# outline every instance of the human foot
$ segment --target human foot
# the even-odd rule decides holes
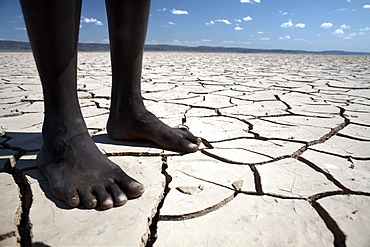
[[[161,121],[153,114],[145,109],[141,109],[134,112],[125,113],[115,117],[111,112],[108,122],[107,127],[108,136],[113,139],[122,140],[133,140],[144,139],[153,141],[164,148],[175,149],[185,152],[196,152],[201,142],[201,139],[194,136],[191,132],[184,128],[172,128]]]
[[[76,207],[82,203],[88,208],[94,208],[99,205],[102,209],[108,209],[114,206],[120,206],[125,204],[128,198],[132,198],[139,197],[144,191],[143,185],[130,177],[122,171],[119,167],[104,156],[98,149],[93,141],[88,135],[84,133],[67,138],[58,138],[44,145],[37,158],[37,162],[40,169],[47,178],[49,182],[52,194],[57,198],[66,202],[69,206]]]

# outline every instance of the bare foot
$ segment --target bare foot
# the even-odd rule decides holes
[[[116,117],[111,111],[107,126],[107,131],[110,138],[120,140],[133,140],[144,139],[153,141],[164,148],[175,149],[185,152],[196,152],[201,142],[201,139],[196,137],[186,129],[182,128],[172,128],[165,124],[150,112],[143,108],[139,110],[123,113]]]
[[[132,198],[139,197],[144,191],[143,185],[130,177],[122,171],[123,170],[104,156],[98,149],[93,141],[86,132],[85,133],[66,138],[54,138],[54,141],[45,143],[37,158],[38,165],[43,174],[47,177],[50,185],[52,194],[57,198],[64,201],[70,206],[75,207],[82,203],[88,208],[94,208],[99,205],[102,209],[107,209],[125,204],[128,198]]]

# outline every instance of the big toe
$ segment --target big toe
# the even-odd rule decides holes
[[[128,187],[125,192],[129,198],[135,198],[141,196],[144,192],[145,190],[144,185],[136,181],[131,181],[133,182],[129,183]]]
[[[180,151],[182,151],[192,153],[197,151],[199,147],[198,145],[188,141],[183,140],[185,141],[182,141]]]
[[[197,137],[194,136],[188,129],[184,128],[180,128],[178,129],[179,137],[178,142],[180,150],[186,152],[196,152],[198,149],[201,142],[201,138]]]
[[[179,137],[178,135],[177,146],[178,146],[177,148],[181,151],[190,153],[195,152],[198,150],[200,143],[200,138],[193,137],[191,134],[191,136],[187,135],[180,135]],[[189,132],[188,132],[188,133],[192,134]]]
[[[125,194],[128,198],[135,198],[139,197],[143,194],[145,190],[144,185],[128,176],[129,175],[124,174],[124,175],[120,177],[115,180],[116,183],[119,187]]]

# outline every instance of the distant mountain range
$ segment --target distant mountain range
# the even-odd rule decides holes
[[[287,54],[315,54],[338,55],[370,55],[370,52],[352,52],[332,50],[333,51],[324,51],[316,52],[312,51],[296,50],[270,49],[251,49],[247,48],[227,47],[219,47],[203,46],[193,47],[185,46],[163,45],[145,45],[145,51],[177,52],[188,52],[223,53],[264,53]],[[30,45],[28,42],[10,41],[0,41],[0,52],[14,52],[31,51]],[[78,51],[87,52],[105,52],[109,51],[109,44],[95,43],[79,43]]]

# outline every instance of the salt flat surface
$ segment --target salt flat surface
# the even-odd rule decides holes
[[[0,53],[0,118],[1,138],[0,155],[1,181],[0,246],[28,246],[32,243],[46,246],[370,246],[370,212],[370,56],[286,55],[268,54],[235,54],[161,53],[145,53],[142,80],[142,91],[146,106],[163,121],[173,127],[184,125],[204,140],[199,152],[186,154],[164,149],[150,142],[123,142],[110,140],[106,135],[105,127],[110,105],[111,77],[109,53],[79,53],[78,76],[78,97],[89,131],[100,150],[132,176],[144,183],[146,190],[142,197],[129,201],[127,205],[106,211],[71,208],[51,195],[47,182],[36,166],[36,155],[42,144],[43,98],[37,70],[31,53]]]

